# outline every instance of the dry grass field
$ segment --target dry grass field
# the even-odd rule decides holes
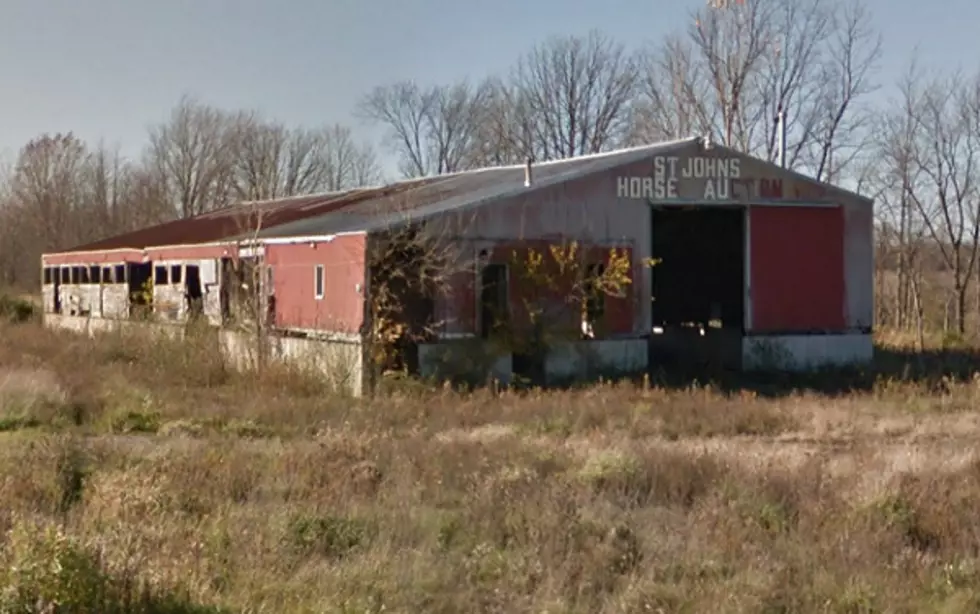
[[[914,358],[883,349],[881,363],[866,372],[708,384],[655,379],[651,384],[604,384],[570,391],[468,394],[403,385],[374,400],[331,398],[313,378],[276,369],[248,377],[232,372],[201,345],[112,334],[93,340],[45,331],[34,323],[3,323],[0,334],[0,612],[52,612],[623,613],[690,612],[976,612],[980,607],[980,416],[979,359],[967,350]]]

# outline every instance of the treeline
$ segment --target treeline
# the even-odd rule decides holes
[[[872,16],[858,0],[714,0],[665,38],[634,50],[599,32],[548,39],[516,56],[512,68],[503,74],[426,88],[411,81],[380,85],[363,96],[355,118],[385,128],[383,148],[397,159],[402,177],[424,176],[486,166],[575,156],[697,134],[711,134],[716,141],[769,160],[776,159],[775,114],[782,108],[787,116],[787,164],[798,171],[860,191],[878,200],[879,324],[912,328],[940,321],[924,311],[925,298],[942,303],[941,325],[966,333],[970,306],[980,311],[977,256],[980,234],[980,90],[979,75],[925,73],[913,62],[900,84],[883,84],[877,71],[883,48]],[[38,254],[169,219],[191,216],[232,201],[327,191],[384,181],[373,145],[356,141],[349,127],[337,124],[321,128],[289,127],[247,111],[226,111],[184,98],[170,116],[150,130],[143,155],[133,161],[69,135],[43,135],[25,145],[2,185],[0,200],[0,283],[36,287]],[[872,93],[887,87],[887,101],[873,105]]]

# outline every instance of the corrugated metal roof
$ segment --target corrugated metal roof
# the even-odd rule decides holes
[[[288,198],[269,201],[244,202],[196,216],[146,228],[91,243],[68,250],[72,252],[113,250],[130,248],[135,249],[175,245],[190,245],[216,242],[243,236],[249,228],[254,228],[256,219],[260,219],[262,228],[271,228],[308,217],[318,216],[352,204],[406,190],[439,179],[438,178],[402,182],[383,187]]]
[[[459,172],[454,174],[397,182],[383,187],[365,188],[324,194],[240,203],[201,215],[148,228],[81,246],[70,251],[98,251],[127,248],[137,249],[171,245],[191,245],[251,237],[255,220],[249,216],[261,211],[261,238],[303,237],[376,230],[406,222],[479,205],[519,194],[527,190],[524,184],[524,165]],[[670,153],[691,145],[699,139],[691,138],[569,159],[536,163],[533,168],[533,188],[544,188],[640,161],[654,154]]]
[[[334,212],[307,218],[265,230],[258,235],[262,238],[328,235],[344,232],[371,231],[452,211],[468,208],[522,193],[528,189],[524,185],[524,165],[465,172],[444,176],[399,195],[374,198],[344,207]],[[655,153],[665,153],[691,144],[698,139],[691,138],[589,156],[538,163],[533,166],[533,187],[537,189],[555,185],[642,160]]]

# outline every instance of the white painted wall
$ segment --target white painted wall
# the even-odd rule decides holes
[[[874,302],[874,259],[873,216],[872,207],[865,203],[844,204],[845,315],[847,324],[851,329],[868,329],[873,326]]]

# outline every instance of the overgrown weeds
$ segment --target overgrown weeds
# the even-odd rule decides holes
[[[642,612],[675,611],[775,612],[976,611],[980,606],[980,535],[973,526],[980,501],[980,461],[974,448],[980,426],[969,404],[980,399],[980,387],[969,377],[882,376],[863,393],[787,392],[781,395],[712,385],[654,386],[618,382],[567,391],[471,392],[402,384],[371,400],[339,398],[311,375],[278,367],[247,376],[225,366],[205,334],[182,342],[119,332],[91,339],[6,323],[0,337],[0,529],[7,531],[0,557],[0,611],[149,612],[281,611],[298,612]]]

